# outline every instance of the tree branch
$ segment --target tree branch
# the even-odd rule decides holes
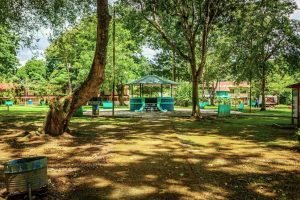
[[[154,20],[152,20],[146,17],[142,10],[142,15],[144,19],[148,22],[160,33],[162,37],[168,45],[178,53],[183,59],[188,60],[189,60],[189,56],[188,56],[181,51],[181,50],[175,42],[172,42],[171,38],[167,35],[156,18],[153,14]]]

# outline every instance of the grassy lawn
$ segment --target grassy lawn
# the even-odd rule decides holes
[[[299,147],[293,130],[278,129],[272,126],[273,123],[289,123],[290,119],[276,116],[286,112],[284,108],[272,117],[256,116],[236,116],[198,121],[186,118],[169,118],[163,116],[159,118],[93,118],[89,117],[73,118],[69,127],[73,130],[72,135],[65,135],[55,138],[45,135],[41,136],[23,137],[18,136],[25,130],[32,131],[41,126],[47,109],[43,107],[19,107],[15,106],[8,114],[4,107],[0,107],[0,162],[17,157],[39,155],[45,155],[49,158],[48,167],[48,174],[51,181],[49,196],[55,199],[179,199],[293,199],[300,199],[300,160]],[[4,187],[4,178],[0,167],[0,194]]]
[[[274,108],[267,108],[267,110],[265,111],[260,111],[260,108],[251,108],[251,113],[249,106],[245,106],[245,110],[242,112],[245,114],[250,115],[254,114],[252,115],[272,116],[283,116],[290,117],[291,115],[291,108],[288,107],[290,106],[284,105],[278,105]],[[215,106],[207,106],[206,105],[205,110],[213,110],[217,111],[218,107],[217,105]],[[176,106],[176,108],[183,109],[192,109],[192,107],[191,106],[187,107]],[[237,107],[239,106],[232,105],[232,110],[237,110]]]

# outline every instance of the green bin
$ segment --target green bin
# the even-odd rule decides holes
[[[78,108],[75,112],[73,116],[76,117],[82,117],[83,115],[83,110],[82,106]]]
[[[41,100],[43,101],[40,101],[40,105],[43,106],[45,106],[45,101]]]
[[[218,108],[218,116],[221,117],[230,116],[230,113],[231,105],[219,105]]]

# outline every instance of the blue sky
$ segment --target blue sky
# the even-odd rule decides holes
[[[49,42],[47,38],[48,38],[49,34],[49,30],[45,29],[43,29],[38,33],[38,37],[40,38],[38,42],[35,42],[34,45],[36,48],[31,49],[27,48],[22,48],[18,53],[18,57],[21,65],[23,65],[29,60],[33,57],[35,56],[39,58],[43,58],[44,54],[44,50],[49,46]],[[143,47],[143,55],[150,59],[151,59],[155,56],[156,52],[150,48],[146,47]],[[300,20],[300,10],[296,10],[291,16],[292,19],[295,19]],[[300,8],[300,0],[296,0],[296,2],[299,8]]]

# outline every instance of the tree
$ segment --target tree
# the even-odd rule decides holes
[[[296,7],[295,2],[288,0],[259,0],[261,1],[246,2],[243,10],[236,13],[236,25],[232,35],[235,39],[235,53],[233,58],[234,62],[234,73],[238,75],[239,78],[246,78],[250,81],[254,80],[259,80],[261,84],[262,105],[260,110],[266,110],[265,97],[267,78],[268,74],[272,72],[275,69],[276,63],[280,63],[281,69],[282,70],[290,71],[287,69],[293,66],[299,66],[299,36],[296,35],[298,32],[299,23],[288,18]]]
[[[0,25],[0,76],[3,78],[7,78],[12,75],[16,73],[17,68],[18,64],[17,54],[18,40],[16,36],[6,27]]]
[[[75,90],[72,94],[65,98],[60,99],[53,103],[50,107],[44,127],[44,131],[49,134],[54,135],[59,135],[68,130],[68,124],[73,114],[77,108],[86,103],[89,99],[97,94],[99,85],[104,81],[104,77],[106,60],[108,37],[109,20],[108,5],[107,1],[103,0],[97,0],[97,31],[96,48],[94,57],[92,65],[89,74],[87,78],[79,88]]]
[[[27,61],[25,65],[18,69],[17,73],[18,83],[25,91],[31,90],[37,95],[42,96],[47,95],[48,91],[46,85],[47,87],[46,70],[46,66],[45,61],[32,58],[31,60]]]
[[[212,27],[219,21],[218,17],[226,18],[224,12],[230,10],[231,1],[198,0],[184,1],[173,0],[163,1],[135,0],[125,0],[122,2],[130,3],[134,12],[139,14],[142,18],[150,24],[153,29],[159,33],[161,37],[170,48],[173,51],[190,64],[192,81],[192,116],[196,117],[200,117],[198,90],[199,81],[202,77],[206,64],[206,60],[208,48],[208,42],[210,34],[212,31]]]
[[[53,26],[58,27],[58,25],[65,24],[68,22],[76,22],[79,16],[90,14],[92,10],[96,8],[97,18],[97,29],[96,48],[92,64],[87,79],[70,95],[56,100],[49,105],[50,109],[47,115],[44,125],[44,129],[45,133],[55,136],[59,135],[68,130],[68,125],[71,118],[76,109],[87,102],[91,97],[97,94],[99,85],[103,82],[105,69],[108,38],[108,32],[110,16],[108,10],[108,4],[107,0],[96,0],[96,7],[92,0],[80,1],[82,0],[67,1],[53,0],[51,1],[35,0],[25,1],[1,1],[0,6],[0,23],[8,24],[12,24],[15,28],[18,27],[29,29],[31,25],[51,24]]]
[[[211,40],[213,44],[209,49],[207,53],[207,60],[206,64],[207,66],[203,74],[203,79],[202,83],[203,87],[203,98],[204,96],[204,87],[209,88],[208,90],[211,104],[214,105],[215,97],[216,90],[219,82],[222,80],[230,79],[230,75],[229,71],[231,62],[230,63],[231,53],[231,49],[230,47],[232,38],[229,37],[226,31],[226,28],[222,27],[215,27],[214,31],[211,35]]]
[[[78,88],[87,76],[89,71],[93,54],[93,49],[96,47],[94,42],[96,34],[96,16],[90,16],[80,21],[78,25],[71,29],[65,32],[54,41],[46,51],[46,56],[49,66],[49,71],[59,68],[63,68],[66,59],[71,67],[69,70],[72,84],[72,88]],[[116,90],[119,97],[120,104],[124,105],[123,97],[124,85],[126,83],[141,76],[147,69],[147,68],[142,67],[147,64],[144,58],[141,54],[142,49],[141,48],[133,38],[130,31],[123,27],[122,21],[117,18],[116,21],[116,43],[115,47],[116,53],[116,60],[115,81],[117,84]],[[107,64],[105,74],[106,79],[101,86],[100,90],[105,91],[112,91],[112,84],[113,80],[112,73],[112,53],[113,45],[111,39],[108,43]],[[60,55],[68,55],[67,59]],[[111,31],[108,38],[112,38]]]

